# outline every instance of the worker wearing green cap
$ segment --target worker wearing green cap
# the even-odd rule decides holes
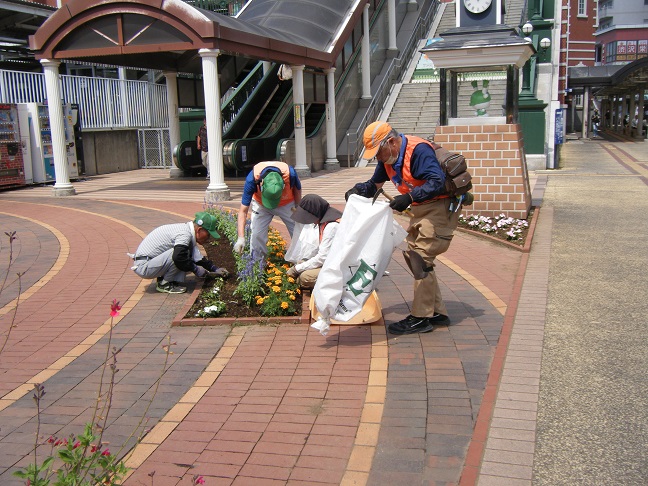
[[[216,230],[217,220],[215,216],[207,212],[197,212],[193,221],[183,223],[169,224],[158,227],[146,236],[139,246],[134,254],[129,254],[134,261],[132,268],[136,274],[142,278],[148,279],[157,278],[156,291],[170,293],[186,293],[186,288],[183,284],[187,272],[192,272],[199,277],[228,277],[228,271],[224,268],[218,268],[213,262],[202,256],[198,246],[206,244],[211,238],[220,238]]]
[[[250,246],[254,258],[265,259],[267,252],[268,228],[274,216],[278,216],[284,223],[292,237],[294,222],[291,218],[293,208],[297,206],[301,199],[301,183],[293,167],[280,161],[258,162],[247,176],[244,187],[241,204],[238,215],[238,238],[234,245],[234,251],[240,254],[244,251],[246,245],[245,234],[245,227],[248,215],[251,207]]]

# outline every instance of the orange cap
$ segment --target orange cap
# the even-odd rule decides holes
[[[363,157],[365,159],[370,159],[375,157],[380,147],[381,142],[392,132],[392,127],[387,122],[381,121],[377,121],[368,125],[364,132],[363,139],[365,150]]]

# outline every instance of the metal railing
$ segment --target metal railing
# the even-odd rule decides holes
[[[82,129],[147,128],[168,128],[168,117],[166,85],[139,81],[60,75],[63,103],[78,104]],[[16,104],[29,103],[44,103],[47,99],[44,73],[28,73],[16,71],[0,70],[0,103]]]
[[[420,40],[426,36],[430,28],[434,15],[437,10],[439,5],[438,1],[434,1],[429,4],[428,11],[423,15],[419,17],[414,27],[409,41],[405,47],[400,53],[399,57],[392,59],[386,74],[377,88],[372,98],[370,105],[365,114],[359,123],[357,129],[347,131],[347,161],[348,167],[351,167],[351,161],[354,160],[356,165],[360,158],[360,153],[363,148],[363,144],[358,142],[361,140],[361,133],[370,121],[375,121],[389,96],[394,83],[404,74],[403,68],[407,63],[417,47]]]

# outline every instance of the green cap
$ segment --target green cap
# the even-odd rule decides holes
[[[207,230],[213,238],[217,239],[221,236],[216,232],[217,222],[217,218],[213,215],[207,212],[199,212],[195,214],[195,218],[194,222],[199,226]]]
[[[261,197],[263,206],[269,209],[273,209],[279,206],[284,186],[284,182],[282,176],[277,172],[271,171],[266,174],[261,183]]]

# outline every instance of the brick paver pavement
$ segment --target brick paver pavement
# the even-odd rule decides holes
[[[30,462],[37,420],[32,394],[33,383],[43,383],[47,392],[41,403],[40,438],[77,432],[91,418],[108,343],[119,349],[115,391],[104,439],[110,442],[111,451],[123,454],[139,441],[128,463],[135,468],[126,484],[188,484],[195,473],[204,476],[209,484],[392,484],[406,480],[431,484],[456,484],[463,473],[468,451],[474,449],[481,404],[489,397],[491,367],[510,308],[521,294],[519,273],[526,257],[518,250],[459,232],[437,266],[442,291],[453,323],[424,335],[397,337],[386,334],[383,321],[370,326],[335,326],[326,338],[304,325],[174,328],[169,324],[189,296],[160,294],[130,271],[126,252],[134,250],[144,234],[160,224],[185,220],[203,207],[205,179],[170,180],[164,171],[143,170],[98,177],[74,184],[78,196],[52,199],[50,186],[0,192],[0,222],[6,231],[17,230],[11,273],[26,272],[20,281],[10,278],[1,295],[0,335],[4,341],[10,325],[14,324],[0,359],[0,484],[18,484],[10,472]],[[414,282],[398,250],[378,288],[386,322],[407,316]],[[368,179],[373,169],[363,168],[318,174],[303,181],[304,193],[316,192],[342,208],[344,191],[356,182]],[[238,208],[242,180],[227,181],[234,198],[223,206]],[[114,298],[126,304],[111,329],[110,303]],[[3,242],[0,270],[7,270],[8,246]],[[165,343],[173,343],[164,374]],[[22,295],[16,316],[13,311],[19,289]]]

